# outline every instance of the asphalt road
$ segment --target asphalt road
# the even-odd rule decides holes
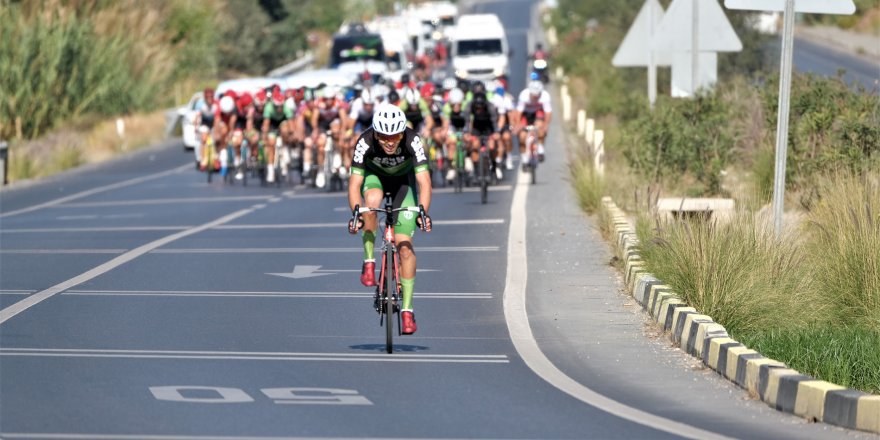
[[[384,337],[371,303],[371,292],[358,284],[361,240],[344,232],[348,214],[345,197],[297,187],[267,188],[210,184],[192,169],[191,154],[171,143],[99,166],[74,171],[40,183],[0,193],[0,438],[9,439],[467,438],[566,439],[595,438],[863,438],[857,434],[779,414],[704,370],[660,339],[645,337],[646,320],[618,290],[618,279],[607,263],[611,255],[590,221],[579,212],[566,180],[564,140],[557,116],[537,185],[527,185],[514,172],[491,191],[488,205],[479,204],[479,193],[436,188],[432,210],[436,230],[415,237],[420,272],[416,280],[417,335],[401,338],[394,354],[384,354]],[[511,47],[526,48],[532,1],[474,3],[473,9],[496,12],[511,29]],[[292,279],[293,272],[312,276]]]
[[[880,91],[880,63],[871,61],[865,58],[858,57],[817,44],[802,38],[796,38],[793,49],[793,65],[795,70],[802,73],[810,73],[822,76],[835,77],[841,72],[843,81],[855,87],[864,87],[868,92],[875,91]]]

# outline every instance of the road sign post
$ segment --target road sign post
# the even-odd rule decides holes
[[[669,57],[651,47],[651,41],[655,36],[655,32],[663,17],[664,12],[658,0],[646,0],[624,39],[613,58],[612,65],[616,67],[648,67],[648,92],[649,104],[652,109],[656,100],[657,90],[657,67],[670,65]]]
[[[730,9],[783,12],[782,52],[781,57],[776,142],[774,188],[772,206],[774,217],[774,231],[777,238],[781,236],[783,221],[785,178],[787,155],[790,94],[793,46],[794,18],[796,12],[849,15],[855,12],[855,6],[851,0],[725,0],[725,6]]]

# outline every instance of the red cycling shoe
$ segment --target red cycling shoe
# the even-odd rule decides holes
[[[362,267],[362,271],[360,279],[362,284],[368,287],[372,287],[377,285],[375,278],[375,261],[365,261]]]
[[[402,325],[402,333],[405,335],[409,335],[415,333],[417,330],[417,326],[415,321],[413,311],[401,311]]]

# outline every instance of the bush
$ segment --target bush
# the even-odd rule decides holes
[[[624,154],[633,170],[654,184],[670,181],[676,183],[686,176],[692,176],[702,185],[701,194],[719,194],[721,189],[721,172],[730,162],[734,144],[729,128],[730,118],[727,104],[716,93],[702,93],[694,99],[680,100],[663,97],[659,99],[653,112],[644,114],[629,124],[624,146]]]
[[[840,77],[832,78],[795,74],[792,81],[789,124],[789,137],[786,176],[787,185],[792,188],[807,188],[813,185],[816,177],[825,171],[839,169],[857,173],[880,167],[880,103],[876,95],[862,90],[851,90]],[[778,98],[778,78],[762,89],[768,127],[776,127]]]

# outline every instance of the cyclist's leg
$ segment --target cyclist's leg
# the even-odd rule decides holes
[[[365,177],[362,187],[362,192],[366,207],[379,209],[384,199],[384,189],[382,181],[374,174],[367,171]],[[362,235],[364,250],[364,260],[368,262],[374,261],[374,246],[376,234],[378,227],[377,216],[375,212],[369,212],[363,214],[364,225],[362,229]]]
[[[416,269],[416,257],[413,246],[412,240],[416,227],[416,213],[410,212],[400,212],[395,227],[395,239],[399,253],[400,261],[400,279],[402,290],[402,311],[413,311],[412,302]],[[394,193],[394,207],[406,207],[417,206],[417,201],[413,188],[415,188],[415,177],[409,175],[406,179]]]

